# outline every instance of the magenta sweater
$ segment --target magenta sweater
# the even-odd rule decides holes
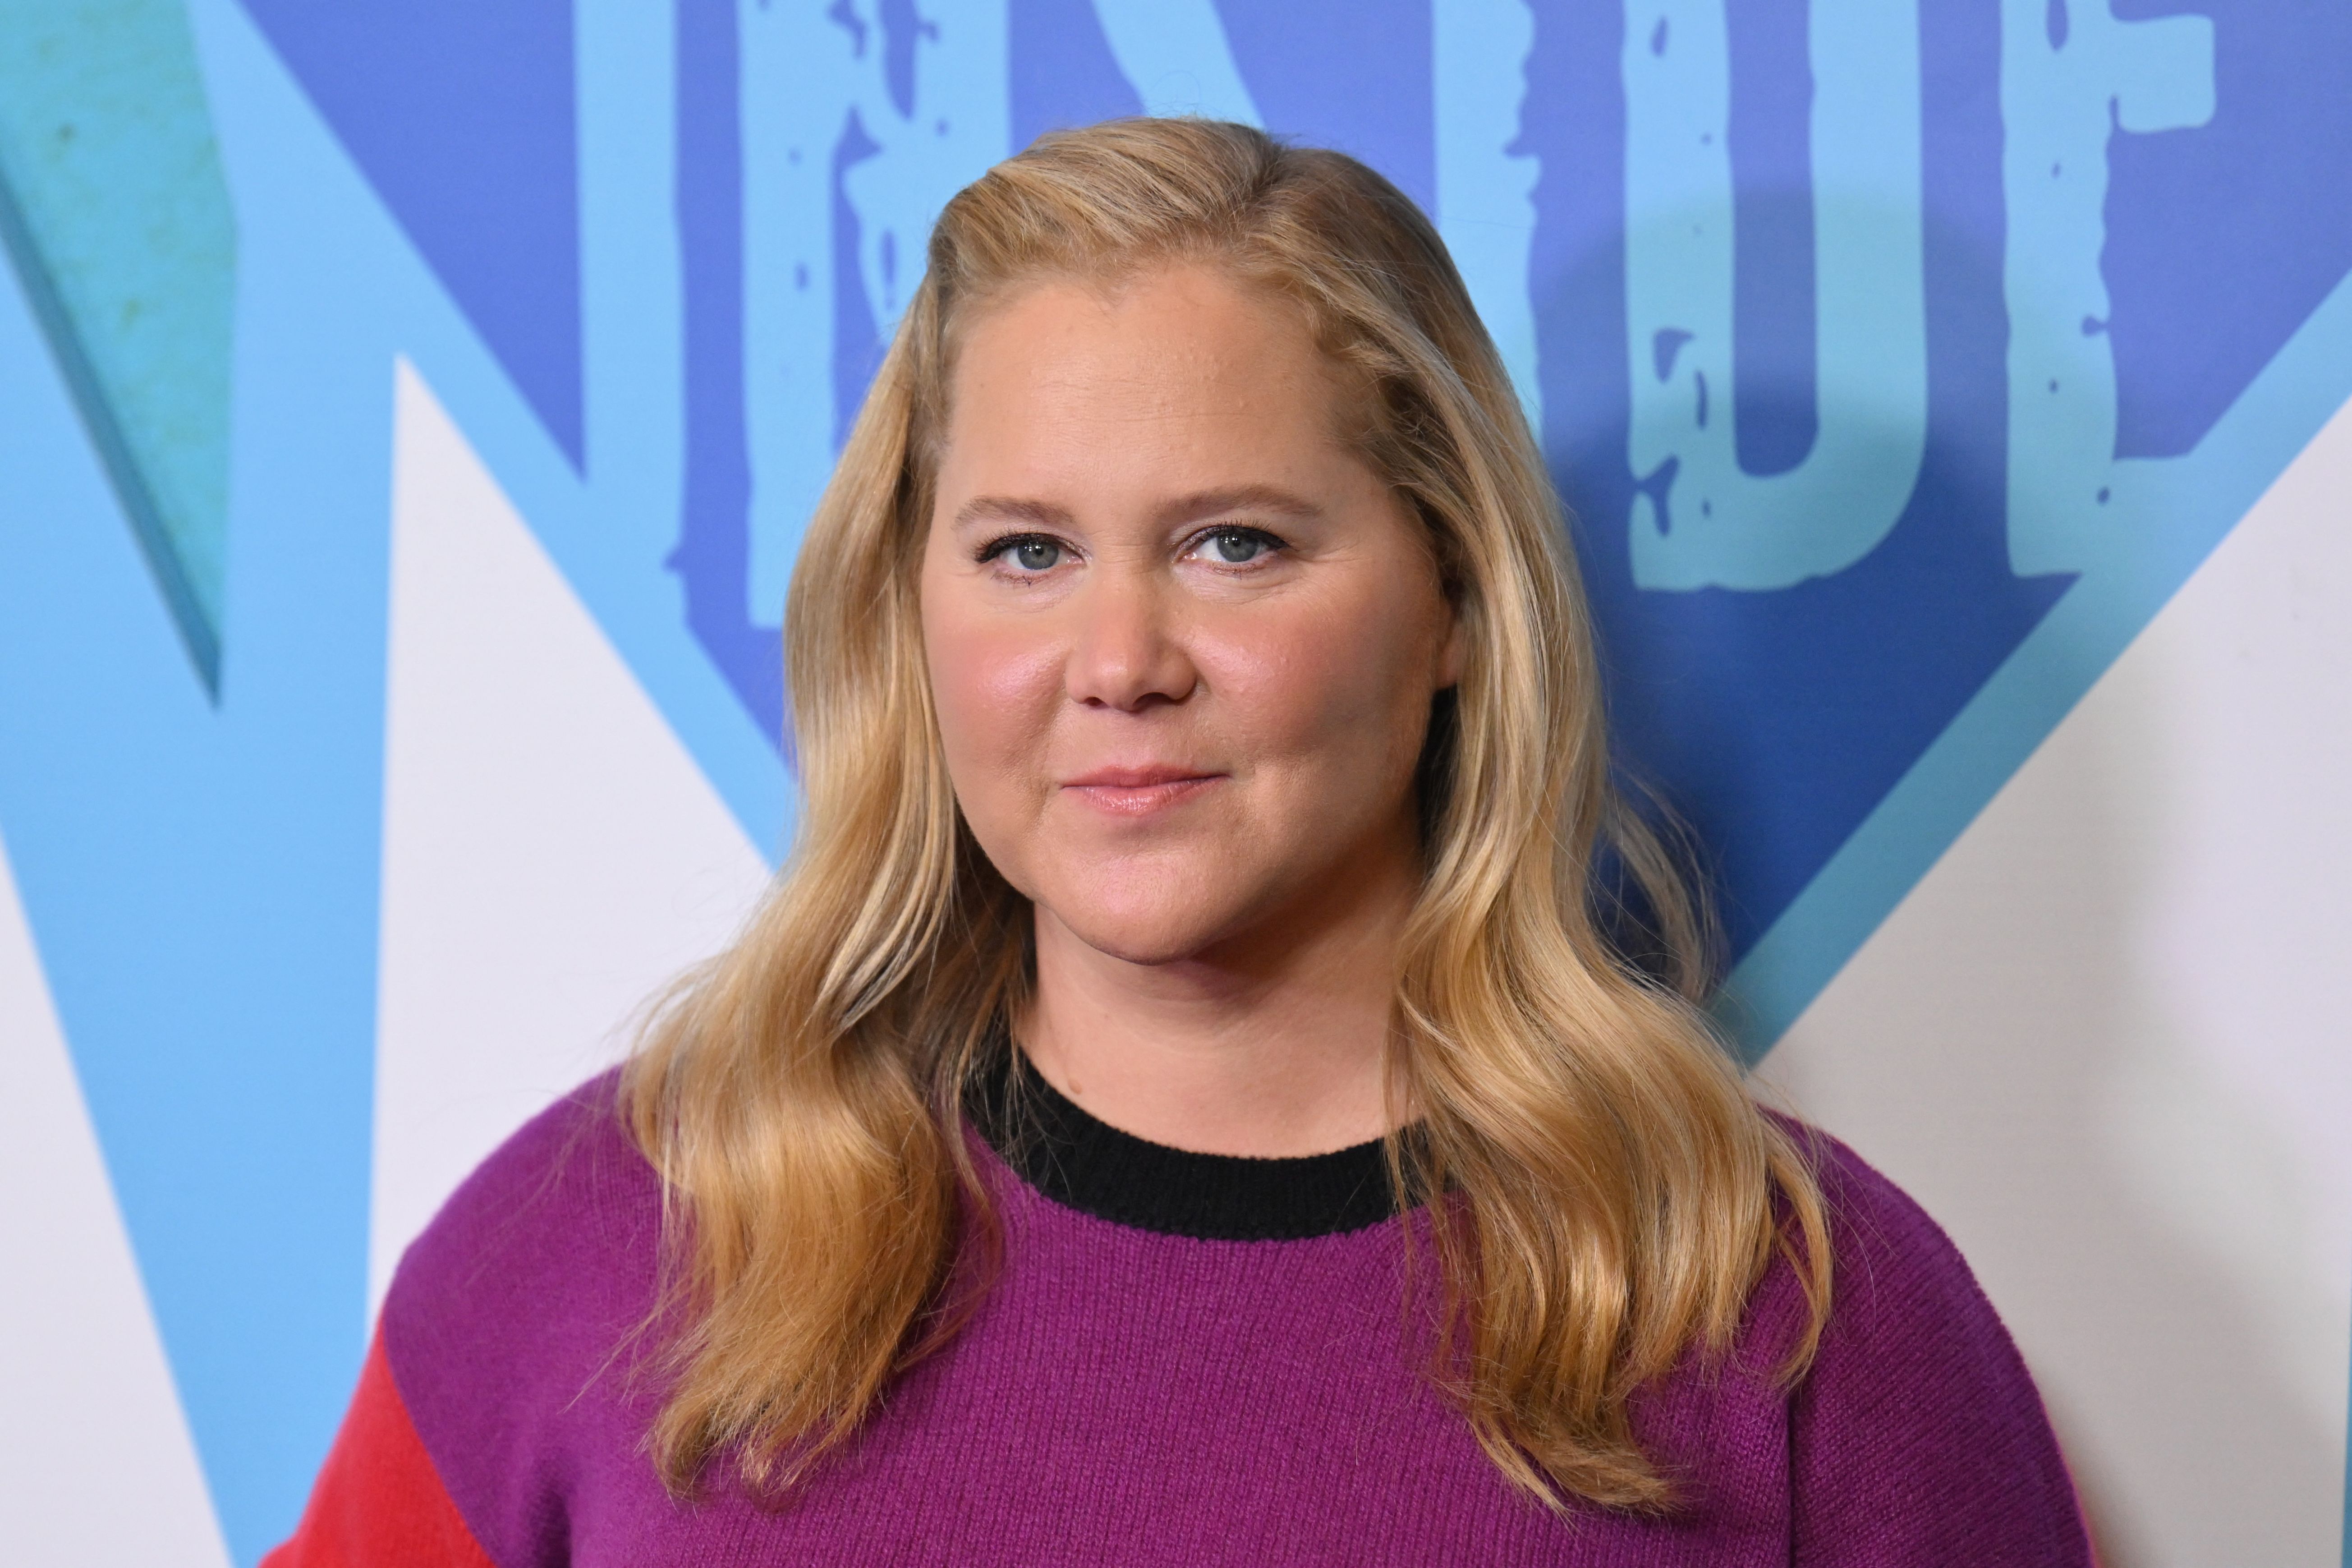
[[[1309,1160],[1255,1161],[1182,1153],[1129,1138],[1044,1089],[1033,1137],[981,1157],[1008,1227],[1002,1276],[961,1336],[903,1378],[854,1446],[785,1506],[762,1508],[723,1483],[695,1503],[666,1495],[642,1447],[655,1392],[615,1351],[646,1313],[656,1267],[657,1182],[617,1124],[607,1077],[541,1116],[483,1165],[405,1257],[384,1310],[378,1356],[300,1535],[275,1561],[326,1561],[333,1530],[384,1540],[416,1527],[350,1522],[447,1510],[447,1561],[519,1568],[788,1564],[1342,1564],[2081,1565],[2091,1560],[2066,1475],[2026,1368],[1954,1247],[1915,1204],[1842,1146],[1822,1141],[1837,1266],[1835,1307],[1812,1372],[1792,1393],[1774,1385],[1762,1347],[1782,1344],[1802,1312],[1793,1277],[1779,1268],[1761,1283],[1733,1364],[1648,1390],[1635,1410],[1644,1448],[1682,1479],[1687,1504],[1669,1519],[1629,1517],[1582,1505],[1555,1516],[1510,1489],[1423,1374],[1401,1300],[1402,1249],[1375,1143]],[[393,1504],[400,1485],[433,1486],[446,1498]],[[387,1482],[405,1455],[423,1482]]]

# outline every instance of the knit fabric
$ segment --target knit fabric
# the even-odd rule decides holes
[[[1634,1424],[1647,1451],[1681,1480],[1685,1504],[1668,1518],[1633,1517],[1580,1505],[1555,1515],[1510,1488],[1424,1375],[1425,1321],[1404,1307],[1406,1216],[1296,1239],[1199,1239],[1106,1220],[1047,1198],[983,1146],[982,1170],[1006,1225],[1001,1273],[961,1333],[903,1377],[850,1447],[781,1505],[750,1499],[723,1472],[693,1501],[664,1491],[643,1443],[660,1394],[639,1335],[656,1282],[659,1185],[618,1124],[608,1076],[538,1118],[470,1178],[402,1263],[380,1327],[391,1399],[468,1533],[498,1568],[898,1564],[1654,1564],[2074,1568],[2090,1558],[2066,1475],[2034,1389],[2008,1336],[1950,1242],[1913,1203],[1841,1145],[1822,1141],[1837,1267],[1836,1302],[1812,1372],[1792,1393],[1775,1383],[1771,1365],[1803,1318],[1794,1275],[1779,1267],[1759,1286],[1738,1350],[1721,1369],[1679,1374],[1638,1400]],[[388,1421],[356,1410],[320,1491],[371,1469],[343,1448]],[[273,1563],[393,1561],[305,1553],[299,1537]]]
[[[361,1568],[375,1564],[428,1565],[432,1568],[494,1568],[449,1497],[391,1378],[380,1335],[368,1354],[353,1400],[294,1538],[264,1560],[264,1568]]]

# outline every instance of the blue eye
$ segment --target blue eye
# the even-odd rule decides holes
[[[1063,552],[1061,546],[1052,540],[1034,536],[1009,541],[999,548],[999,553],[1010,556],[1014,564],[1025,571],[1043,573],[1059,563]]]
[[[1223,563],[1234,564],[1245,563],[1264,553],[1270,542],[1266,536],[1255,531],[1235,529],[1214,531],[1208,541],[1216,559]]]

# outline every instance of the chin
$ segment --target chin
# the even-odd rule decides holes
[[[1160,910],[1150,914],[1060,910],[1054,911],[1066,928],[1085,944],[1110,957],[1139,965],[1157,965],[1178,963],[1195,956],[1223,935],[1222,922],[1186,917],[1183,913]]]
[[[1228,889],[1223,897],[1199,887],[1193,879],[1160,876],[1128,879],[1099,874],[1070,878],[1066,887],[1050,889],[1039,901],[1080,942],[1104,954],[1132,963],[1152,965],[1182,962],[1232,935],[1251,905]]]

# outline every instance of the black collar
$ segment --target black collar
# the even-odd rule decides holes
[[[1135,1229],[1217,1241],[1299,1239],[1360,1230],[1397,1214],[1380,1140],[1311,1157],[1259,1158],[1187,1152],[1146,1141],[1104,1123],[1060,1093],[1012,1048],[968,1098],[967,1112],[988,1142],[1023,1179],[1057,1204]]]

